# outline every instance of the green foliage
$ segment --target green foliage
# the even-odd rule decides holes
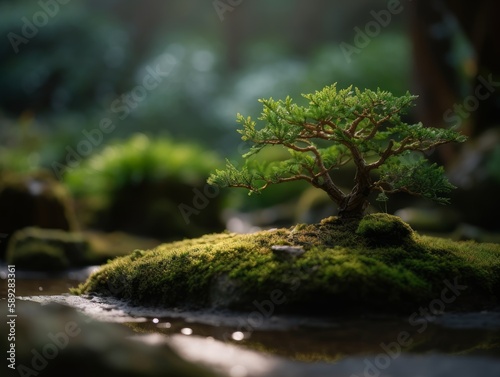
[[[302,95],[308,100],[308,106],[299,106],[289,96],[284,100],[262,99],[263,111],[259,119],[265,126],[259,127],[251,117],[237,116],[237,121],[244,126],[239,132],[244,140],[253,144],[249,152],[242,156],[246,159],[244,166],[238,167],[228,161],[225,170],[218,170],[210,176],[209,182],[224,187],[242,187],[254,192],[260,192],[271,184],[303,180],[325,191],[339,205],[341,212],[361,214],[368,194],[372,191],[386,193],[405,192],[442,202],[447,202],[441,195],[449,192],[453,187],[444,177],[442,168],[427,163],[424,159],[416,157],[412,152],[425,152],[445,143],[465,141],[465,137],[451,130],[424,127],[421,123],[409,125],[402,120],[402,116],[408,111],[416,97],[407,93],[400,97],[386,91],[360,90],[351,86],[340,90],[334,84],[314,93]],[[356,173],[354,184],[351,193],[344,193],[333,183],[332,172],[350,162],[355,165]],[[265,163],[253,161],[252,157],[268,146],[281,146],[288,150],[290,159]],[[372,179],[374,172],[381,174],[378,181]]]
[[[154,182],[167,178],[171,180],[193,185],[198,184],[204,179],[219,160],[215,154],[193,144],[177,142],[165,137],[152,139],[143,134],[137,134],[124,141],[117,141],[109,144],[99,153],[94,155],[82,163],[78,168],[69,170],[64,177],[65,182],[76,196],[87,196],[98,195],[103,197],[107,201],[112,199],[112,195],[121,188],[132,185],[137,185],[145,181]]]
[[[38,148],[41,164],[49,168],[54,160],[60,161],[66,153],[65,146],[77,144],[82,139],[81,129],[96,128],[103,117],[109,117],[117,122],[112,137],[125,138],[138,130],[137,126],[154,133],[168,132],[175,137],[192,138],[205,145],[220,148],[229,154],[237,137],[226,131],[233,126],[235,108],[246,114],[259,114],[259,104],[255,100],[262,92],[282,99],[287,93],[294,96],[332,82],[332,78],[340,78],[342,85],[354,84],[369,87],[381,86],[395,92],[407,87],[410,67],[408,46],[402,33],[388,31],[370,43],[369,53],[358,54],[349,65],[340,49],[332,47],[332,39],[324,35],[313,45],[307,42],[307,52],[295,55],[297,40],[289,32],[285,40],[270,38],[262,29],[252,38],[242,35],[238,43],[241,65],[229,74],[225,54],[219,43],[220,32],[218,23],[208,25],[201,16],[191,17],[191,23],[178,23],[179,16],[186,10],[181,6],[168,5],[169,12],[152,12],[163,15],[155,23],[148,15],[148,28],[137,27],[142,12],[151,12],[151,8],[110,0],[69,4],[34,38],[29,38],[29,44],[20,44],[20,54],[15,54],[8,40],[0,48],[0,67],[9,74],[0,76],[0,96],[4,111],[14,117],[34,111],[38,129],[44,133],[43,147]],[[172,73],[135,108],[132,115],[122,120],[110,107],[113,102],[142,82],[145,66],[154,67],[163,56],[173,57],[177,62]],[[41,9],[36,1],[0,4],[0,29],[5,36],[10,32],[21,33],[22,17],[29,18]],[[262,10],[274,8],[273,4],[259,4],[255,10],[245,15],[250,20],[265,15],[274,24],[274,12]],[[281,20],[285,28],[297,29],[292,16]],[[285,11],[293,15],[300,2]],[[329,29],[333,36],[340,37],[339,30]],[[327,16],[320,21],[332,25]],[[212,4],[207,3],[207,11],[213,12]]]
[[[414,158],[402,163],[402,159],[393,157],[387,160],[386,164],[380,167],[379,171],[380,175],[380,182],[384,182],[392,187],[392,191],[401,191],[422,196],[442,204],[449,204],[449,198],[440,195],[445,195],[455,188],[447,179],[444,174],[444,168],[435,164],[429,164],[428,161],[420,156]]]

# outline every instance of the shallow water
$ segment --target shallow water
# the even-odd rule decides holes
[[[215,327],[208,325],[188,323],[170,319],[160,319],[160,328],[152,322],[134,323],[132,327],[140,332],[159,333],[170,335],[182,333],[183,329],[190,328],[193,335],[230,342],[250,349],[284,357],[294,360],[310,362],[315,361],[332,362],[354,356],[376,355],[380,353],[403,352],[419,355],[434,353],[454,355],[469,355],[500,358],[500,335],[497,329],[449,329],[438,326],[430,326],[424,334],[411,333],[411,328],[403,322],[395,320],[383,320],[345,321],[334,323],[329,327],[315,327],[314,323],[277,330],[256,330],[251,333],[241,333],[233,327]],[[411,344],[403,346],[397,344],[398,335],[403,330],[411,334]],[[165,329],[165,323],[170,323],[169,327]]]
[[[386,360],[391,361],[387,369],[378,368],[379,375],[427,377],[432,376],[498,376],[500,371],[500,312],[488,312],[459,314],[447,313],[435,318],[421,318],[417,325],[406,318],[389,318],[383,317],[320,319],[316,318],[279,316],[259,317],[246,313],[203,311],[189,312],[131,307],[120,301],[92,296],[81,297],[68,295],[68,288],[77,285],[92,269],[49,278],[33,274],[19,274],[16,287],[19,299],[43,303],[56,302],[68,305],[100,321],[107,322],[119,322],[134,330],[138,340],[150,343],[167,342],[180,354],[189,360],[210,366],[224,374],[238,376],[236,372],[230,372],[238,365],[245,369],[240,376],[333,376],[345,373],[371,375],[367,365]],[[225,361],[228,351],[237,362]],[[1,284],[2,297],[5,297],[5,284]],[[445,370],[437,373],[440,369],[444,364]]]

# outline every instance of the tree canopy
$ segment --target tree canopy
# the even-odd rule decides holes
[[[262,127],[250,117],[237,114],[237,121],[244,126],[238,131],[242,136],[242,140],[252,143],[250,151],[244,155],[245,163],[240,167],[228,161],[224,170],[218,170],[210,176],[209,183],[224,187],[240,187],[248,189],[251,193],[260,192],[270,185],[291,181],[304,180],[316,187],[325,191],[339,207],[339,215],[343,217],[361,217],[366,207],[368,196],[372,191],[379,191],[384,199],[390,193],[402,192],[425,197],[441,203],[448,203],[447,195],[453,187],[447,179],[441,166],[429,163],[423,153],[445,143],[466,141],[464,136],[450,129],[425,127],[420,123],[408,124],[402,118],[417,98],[408,92],[400,97],[379,89],[375,91],[350,87],[339,90],[334,84],[314,93],[302,95],[308,102],[307,106],[300,106],[289,97],[284,100],[261,99],[263,110],[259,120],[265,123]],[[349,163],[354,164],[356,173],[351,191],[347,193],[342,191],[335,182],[335,172]],[[288,150],[289,158],[285,160],[260,162],[251,157],[268,146],[281,146]]]

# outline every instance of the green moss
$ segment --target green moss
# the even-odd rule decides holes
[[[405,223],[398,217],[383,213],[377,213],[365,216],[360,222],[358,227],[356,233],[365,238],[371,245],[378,246],[401,245],[411,241],[413,233],[413,231],[409,225]]]
[[[207,235],[203,237],[161,245],[151,250],[116,259],[104,266],[76,289],[73,293],[96,293],[125,299],[136,305],[171,307],[211,307],[256,310],[255,301],[276,299],[275,310],[279,312],[320,312],[324,314],[338,314],[348,312],[411,312],[441,296],[446,280],[468,286],[447,309],[471,309],[496,304],[495,294],[500,291],[500,246],[470,242],[460,243],[447,240],[418,236],[396,218],[383,216],[368,216],[359,225],[355,222],[343,223],[333,217],[314,225],[301,225],[288,229],[281,229],[246,235],[227,233]],[[282,257],[271,251],[272,245],[300,245],[307,251],[299,257]],[[381,229],[383,242],[376,242],[374,229]],[[392,238],[387,243],[387,235],[403,238],[397,242]],[[276,298],[277,290],[281,291],[280,296]]]

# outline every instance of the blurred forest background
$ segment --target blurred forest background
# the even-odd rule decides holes
[[[236,132],[235,113],[258,116],[261,107],[256,99],[264,97],[282,98],[289,94],[294,98],[338,81],[339,87],[381,88],[399,95],[409,91],[420,96],[418,105],[407,120],[437,127],[458,127],[472,137],[467,145],[431,155],[430,159],[444,163],[454,184],[460,187],[453,197],[452,215],[443,215],[430,204],[397,197],[373,210],[428,209],[418,226],[436,231],[451,231],[464,222],[483,229],[498,230],[498,193],[500,150],[497,144],[500,107],[495,83],[484,89],[489,95],[483,100],[464,102],[488,76],[498,79],[498,26],[492,21],[498,7],[494,1],[478,1],[466,6],[454,6],[445,1],[398,2],[397,12],[384,21],[390,1],[265,0],[229,1],[120,1],[116,0],[58,1],[0,1],[0,182],[32,196],[61,182],[74,200],[75,224],[61,226],[50,220],[20,218],[19,211],[36,212],[35,204],[13,206],[15,194],[0,194],[0,216],[9,217],[9,221],[0,221],[0,232],[7,234],[28,225],[62,228],[94,228],[109,231],[120,230],[163,239],[187,237],[228,227],[234,229],[317,220],[334,212],[328,201],[300,185],[279,186],[260,196],[248,198],[244,192],[212,194],[204,184],[209,171],[224,165],[224,156],[237,161],[245,148]],[[346,54],[348,44],[357,50]],[[454,105],[466,106],[461,114]]]

